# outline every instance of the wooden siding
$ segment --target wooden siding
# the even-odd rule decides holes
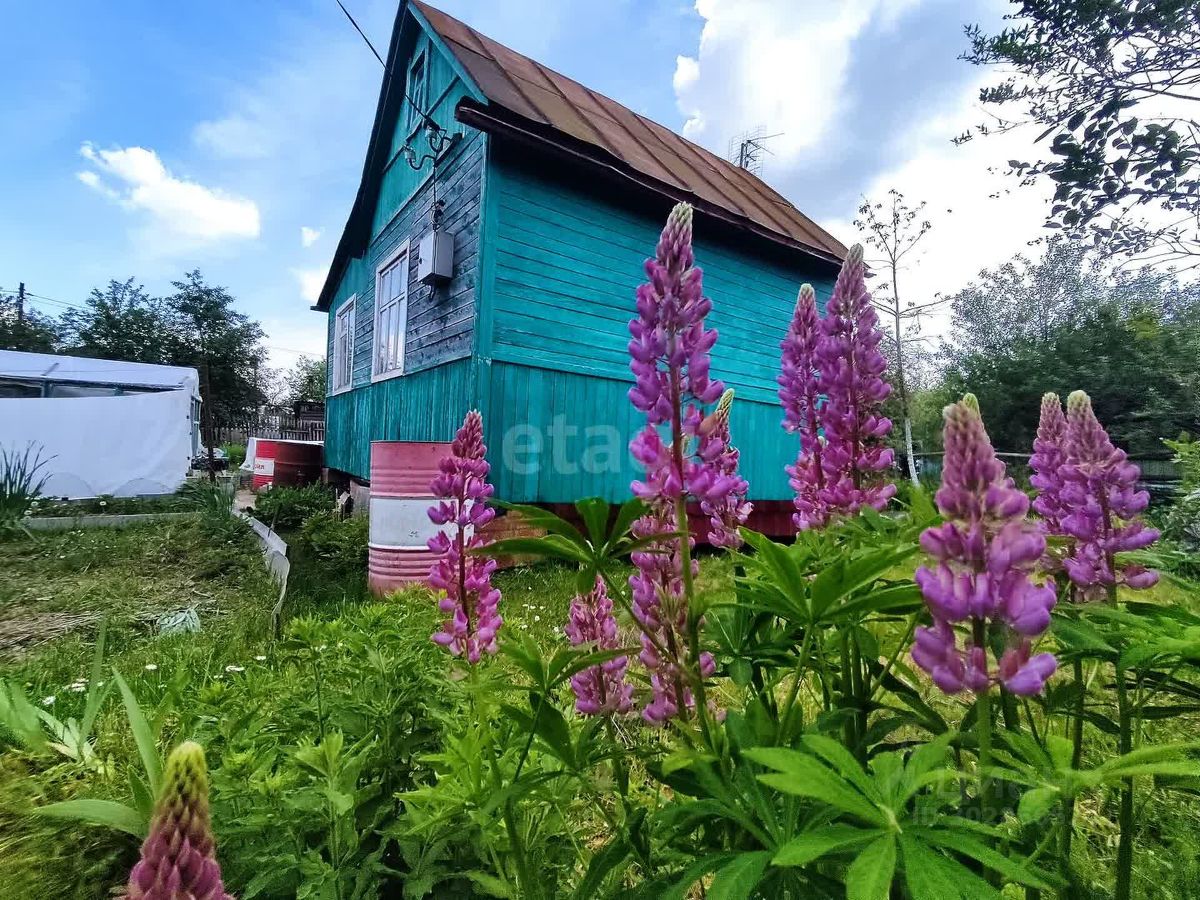
[[[380,382],[370,387],[347,392],[327,398],[325,465],[365,480],[369,477],[370,440],[450,441],[476,395],[476,366],[469,360],[459,360],[410,375]]]
[[[514,502],[568,503],[587,496],[601,496],[613,503],[630,497],[629,482],[642,476],[642,468],[629,454],[628,444],[645,421],[628,400],[628,381],[493,361],[484,384],[486,439],[497,497]],[[741,449],[741,472],[751,486],[754,499],[790,499],[792,495],[783,466],[794,461],[799,442],[785,434],[780,427],[781,411],[777,405],[736,401],[730,418],[735,442]]]
[[[626,346],[636,287],[645,278],[641,266],[654,247],[663,221],[632,200],[627,202],[596,186],[589,190],[549,168],[521,162],[507,154],[495,154],[488,171],[489,234],[495,261],[487,296],[492,325],[486,338],[491,364],[486,386],[488,437],[499,497],[515,501],[562,502],[593,494],[621,500],[638,471],[624,448],[641,423],[625,396],[631,381]],[[755,499],[788,499],[791,495],[783,467],[794,460],[797,442],[782,431],[776,389],[780,341],[788,325],[800,284],[813,283],[822,306],[832,288],[832,276],[809,269],[803,261],[755,251],[753,238],[732,239],[729,234],[704,235],[704,221],[698,223],[696,252],[714,308],[708,322],[720,332],[711,370],[737,392],[732,419],[735,444],[742,448],[742,469]],[[622,444],[619,463],[582,464],[589,432],[597,447],[606,429],[618,433]],[[505,440],[522,449],[519,473],[502,464]],[[529,449],[540,441],[544,452],[531,468]]]
[[[398,151],[419,127],[408,127],[406,109],[396,112],[391,157],[382,174],[372,220],[372,239],[364,256],[349,260],[330,308],[326,351],[332,359],[333,324],[337,308],[352,295],[356,296],[352,390],[328,398],[326,458],[329,466],[366,479],[369,465],[369,441],[382,439],[449,440],[455,423],[474,402],[472,351],[477,303],[481,199],[487,137],[454,121],[454,104],[472,89],[464,83],[438,42],[417,26],[403,69],[406,76],[414,53],[425,53],[429,79],[427,94],[433,119],[449,130],[464,134],[438,162],[435,176],[429,159],[415,172]],[[374,338],[375,282],[377,268],[406,240],[410,241],[408,311],[404,362],[405,374],[375,383],[371,379]],[[443,202],[442,228],[454,234],[454,269],[450,281],[432,288],[415,281],[416,251],[419,240],[430,231],[434,199]],[[413,143],[420,154],[428,147],[423,134],[417,133]]]

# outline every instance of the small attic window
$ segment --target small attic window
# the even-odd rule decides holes
[[[406,88],[406,93],[408,100],[406,126],[410,133],[421,124],[423,115],[426,110],[427,100],[428,69],[426,52],[422,51],[414,60],[410,68]]]

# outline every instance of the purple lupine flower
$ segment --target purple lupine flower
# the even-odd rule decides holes
[[[718,333],[704,326],[712,302],[703,296],[701,269],[694,267],[691,206],[680,203],[672,210],[652,258],[644,266],[649,280],[637,290],[637,317],[630,322],[630,367],[636,381],[628,396],[635,407],[646,415],[646,427],[631,441],[630,450],[645,469],[645,478],[632,484],[633,493],[646,503],[649,511],[633,525],[635,536],[661,536],[632,557],[637,570],[631,578],[634,612],[642,631],[641,661],[651,670],[652,700],[642,713],[649,722],[662,723],[692,705],[691,682],[714,671],[710,654],[698,654],[700,672],[691,672],[693,652],[687,636],[688,602],[683,576],[683,539],[693,546],[691,535],[681,539],[680,532],[687,529],[686,502],[693,496],[715,526],[717,542],[735,543],[737,529],[750,509],[744,499],[745,483],[736,472],[737,454],[729,445],[727,414],[705,417],[703,408],[722,397],[724,384],[710,377],[710,354]]]
[[[787,431],[800,434],[800,450],[795,464],[787,467],[791,487],[795,492],[793,521],[797,530],[823,527],[829,522],[830,513],[824,497],[825,481],[822,465],[822,439],[820,435],[819,402],[819,369],[816,354],[821,332],[814,289],[806,283],[800,289],[794,314],[787,334],[781,343],[782,359],[778,393],[785,412],[783,425]]]
[[[674,508],[661,504],[651,513],[634,522],[632,533],[637,538],[657,538],[630,556],[636,569],[629,581],[632,591],[632,610],[640,628],[642,649],[638,659],[651,674],[652,698],[643,710],[643,719],[659,726],[695,704],[688,676],[689,646],[687,628],[687,603],[682,576],[683,567]],[[710,653],[700,655],[700,675],[707,678],[716,668]],[[693,558],[691,562],[693,577],[698,575],[698,565]]]
[[[1059,396],[1054,393],[1045,393],[1042,398],[1039,423],[1030,461],[1032,472],[1030,483],[1039,492],[1031,507],[1040,516],[1044,530],[1050,534],[1062,534],[1061,523],[1066,514],[1061,498],[1063,484],[1063,468],[1066,464],[1067,442],[1067,423]]]
[[[1053,584],[1034,584],[1028,576],[1046,548],[1041,530],[1028,519],[1029,500],[1006,476],[986,433],[974,397],[968,394],[963,400],[946,408],[944,435],[945,453],[942,483],[935,498],[946,521],[923,532],[920,544],[937,564],[919,567],[915,575],[933,619],[933,628],[918,627],[912,657],[942,691],[953,694],[965,688],[978,694],[998,681],[1013,693],[1037,694],[1057,665],[1052,653],[1031,654],[1031,639],[1046,630],[1056,598]],[[988,633],[999,627],[1006,632],[1009,644],[993,676],[988,665]],[[970,633],[960,650],[954,624],[966,624]]]
[[[891,429],[891,422],[879,410],[892,389],[883,378],[888,362],[878,348],[882,338],[876,313],[866,287],[862,245],[854,245],[846,256],[821,323],[822,336],[815,349],[820,372],[819,386],[826,399],[819,412],[825,440],[821,457],[825,479],[824,502],[831,511],[846,515],[856,515],[865,505],[881,511],[896,491],[895,485],[878,476],[892,464],[894,452],[882,442]]]
[[[628,657],[620,656],[597,665],[586,668],[572,676],[571,683],[576,699],[576,710],[583,715],[596,715],[628,712],[632,707],[633,686],[624,683]],[[593,590],[587,594],[576,596],[571,603],[568,623],[563,630],[573,646],[588,646],[595,651],[612,650],[619,646],[617,626],[612,603],[602,578],[597,577]]]
[[[234,900],[224,889],[220,868],[216,859],[208,806],[208,781],[204,751],[197,743],[185,742],[174,749],[168,759],[161,793],[157,800],[149,833],[142,846],[140,859],[131,872],[125,895],[129,900]]]
[[[490,468],[485,457],[481,414],[473,409],[466,416],[452,443],[450,454],[439,462],[439,472],[430,485],[431,492],[440,501],[429,509],[429,519],[444,529],[428,541],[428,548],[437,555],[427,580],[429,587],[446,592],[439,606],[449,617],[431,639],[472,664],[478,662],[484,652],[494,654],[498,650],[496,636],[503,620],[498,611],[500,591],[491,585],[491,576],[496,568],[496,560],[469,552],[490,543],[480,532],[496,515],[487,502],[495,489],[486,481]]]
[[[1063,565],[1082,598],[1089,599],[1111,595],[1119,583],[1133,589],[1149,588],[1157,582],[1159,574],[1140,565],[1121,565],[1114,559],[1117,553],[1145,548],[1157,540],[1160,532],[1147,526],[1139,517],[1149,503],[1148,492],[1136,490],[1141,470],[1128,460],[1124,451],[1114,446],[1093,411],[1090,399],[1084,391],[1075,391],[1067,399],[1067,459],[1062,471],[1064,483],[1059,494],[1065,515],[1060,522],[1063,533],[1075,539],[1075,545]]]
[[[741,546],[742,539],[738,529],[747,519],[753,507],[746,499],[749,484],[738,474],[739,451],[732,446],[729,419],[734,393],[733,389],[727,389],[722,396],[715,411],[702,422],[699,429],[696,454],[697,460],[689,465],[687,481],[691,492],[698,499],[701,512],[709,518],[708,542],[716,547],[735,548]]]

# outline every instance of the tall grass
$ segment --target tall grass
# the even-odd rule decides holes
[[[16,531],[26,531],[21,521],[34,501],[39,497],[49,477],[49,472],[43,471],[53,457],[42,459],[40,444],[36,449],[32,442],[22,451],[0,447],[0,535]]]

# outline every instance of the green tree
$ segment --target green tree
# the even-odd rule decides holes
[[[162,301],[171,318],[172,341],[170,363],[195,367],[200,371],[203,395],[215,427],[222,428],[236,421],[265,400],[256,379],[256,371],[265,355],[262,343],[264,333],[259,323],[234,309],[235,299],[225,287],[208,284],[197,269],[172,284],[176,291]]]
[[[44,353],[54,353],[57,347],[59,338],[59,328],[55,321],[26,307],[20,308],[16,295],[0,294],[0,349]]]
[[[283,398],[285,403],[290,404],[300,401],[324,403],[327,386],[327,366],[325,358],[316,358],[301,356],[292,368],[284,376],[285,388]]]
[[[972,390],[988,413],[989,429],[998,450],[1025,453],[1033,443],[1041,394],[1052,390],[1064,396],[1073,389],[1087,389],[1114,439],[1133,453],[1162,453],[1161,438],[1196,430],[1200,420],[1200,370],[1195,361],[1200,350],[1200,288],[1147,272],[1111,276],[1078,245],[1054,241],[1039,261],[1020,256],[997,269],[983,272],[978,280],[952,297],[952,333],[944,349],[949,364],[943,387],[951,397]]]
[[[65,352],[80,356],[148,363],[170,364],[177,344],[172,314],[162,301],[152,297],[131,277],[124,281],[111,280],[104,289],[92,289],[83,309],[73,309],[64,313],[61,320]]]
[[[1117,251],[1143,255],[1143,259],[1173,260],[1189,267],[1200,266],[1200,129],[1196,119],[1200,93],[1200,5],[1188,0],[1013,0],[1016,10],[1006,17],[1012,24],[996,34],[985,34],[977,25],[966,29],[972,46],[963,58],[975,64],[1004,70],[1002,80],[981,90],[980,99],[995,119],[975,132],[984,135],[1030,123],[1040,130],[1039,146],[1048,147],[1048,158],[1010,161],[1011,170],[1025,181],[1051,180],[1056,188],[1048,225],[1076,232]]]

